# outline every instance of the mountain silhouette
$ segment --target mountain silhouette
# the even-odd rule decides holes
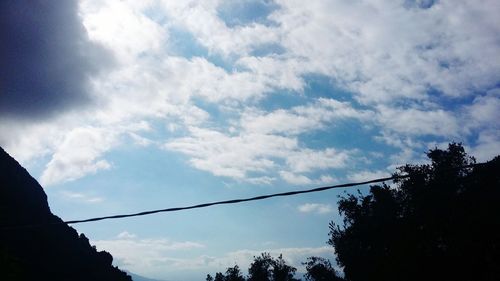
[[[63,223],[60,218],[51,213],[47,200],[47,196],[37,181],[13,158],[0,147],[0,271],[2,280],[49,280],[56,281],[103,280],[132,281],[131,277],[112,265],[113,257],[108,252],[96,250],[95,246],[91,246],[84,234],[78,234],[76,230]]]

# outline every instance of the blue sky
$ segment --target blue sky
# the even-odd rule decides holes
[[[256,1],[82,0],[56,5],[39,1],[2,4],[2,42],[7,42],[2,55],[9,64],[9,71],[1,71],[5,90],[0,100],[0,144],[29,170],[45,188],[52,211],[66,220],[187,205],[388,176],[399,164],[424,162],[426,150],[459,141],[481,162],[500,154],[500,26],[498,1],[306,1]],[[334,259],[332,247],[327,246],[329,221],[340,222],[335,203],[344,189],[308,195],[144,217],[75,225],[76,230],[84,232],[97,247],[112,253],[119,267],[149,277],[170,280],[203,280],[204,276],[237,263],[245,269],[253,256],[265,251],[282,255],[295,267],[312,254]]]

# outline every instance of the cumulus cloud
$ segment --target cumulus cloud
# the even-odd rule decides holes
[[[241,125],[244,130],[250,132],[266,134],[277,134],[296,135],[310,131],[322,129],[328,126],[335,125],[336,122],[348,119],[361,120],[366,121],[375,114],[371,111],[367,110],[361,110],[354,108],[352,104],[348,102],[342,102],[334,99],[324,98],[319,98],[309,105],[298,106],[288,109],[279,109],[268,113],[256,110],[248,110],[242,114],[241,121]]]
[[[470,95],[475,91],[487,90],[498,82],[498,64],[490,61],[499,51],[499,45],[494,43],[498,38],[499,24],[496,14],[500,8],[496,1],[487,1],[480,5],[473,1],[438,1],[428,9],[413,9],[400,2],[383,1],[375,2],[364,2],[320,1],[310,1],[306,7],[299,1],[277,1],[281,7],[270,15],[271,19],[281,24],[283,35],[281,43],[292,57],[299,57],[307,59],[307,71],[325,74],[334,78],[358,95],[358,99],[366,103],[379,102],[392,103],[399,99],[412,99],[417,100],[428,99],[427,92],[435,88],[445,95],[452,96]],[[484,48],[478,48],[483,44]]]
[[[135,235],[128,232],[124,231],[115,238],[106,240],[95,240],[91,242],[100,250],[104,250],[108,251],[112,254],[120,268],[125,269],[141,274],[152,276],[160,276],[171,275],[171,272],[182,271],[200,271],[205,274],[208,272],[223,271],[228,267],[232,266],[236,263],[242,268],[247,268],[255,256],[259,256],[263,252],[268,252],[275,256],[282,254],[284,259],[290,264],[298,268],[300,272],[305,272],[304,268],[301,263],[311,256],[323,256],[333,260],[333,249],[329,247],[277,248],[272,249],[250,250],[246,249],[228,252],[219,256],[203,255],[199,255],[196,250],[206,248],[203,244],[190,241],[178,242],[163,238],[155,239],[150,239],[140,238]],[[176,257],[175,253],[183,252],[183,257]]]
[[[395,131],[400,134],[407,135],[415,135],[419,136],[424,135],[430,135],[451,137],[455,137],[460,134],[461,128],[457,119],[452,112],[448,112],[444,110],[421,110],[413,108],[408,108],[404,109],[400,108],[392,108],[384,106],[380,106],[378,118],[384,128]]]
[[[136,235],[123,230],[116,238],[105,240],[93,240],[92,243],[100,250],[105,250],[111,253],[117,261],[118,265],[122,268],[135,272],[148,275],[160,271],[166,271],[164,268],[171,266],[178,260],[172,257],[175,253],[186,252],[206,247],[203,244],[192,241],[174,241],[164,238],[140,238]]]
[[[304,184],[326,182],[311,175],[313,171],[345,168],[348,161],[357,161],[353,150],[330,147],[310,147],[304,139],[320,130],[334,131],[340,121],[353,120],[377,131],[376,140],[399,149],[389,159],[394,163],[418,160],[416,155],[428,146],[423,138],[466,140],[473,139],[469,145],[484,158],[492,154],[498,143],[497,117],[499,98],[494,89],[499,79],[499,65],[495,59],[500,49],[498,42],[499,27],[497,13],[500,7],[495,1],[485,1],[482,6],[469,1],[407,1],[349,2],[312,0],[305,7],[301,1],[277,1],[258,6],[263,12],[246,19],[229,18],[231,13],[251,8],[251,1],[240,7],[225,1],[140,1],[86,0],[79,3],[68,1],[56,7],[39,2],[28,8],[22,1],[2,3],[2,19],[9,23],[1,31],[8,50],[26,41],[42,47],[26,58],[11,52],[1,52],[11,59],[20,59],[19,71],[9,71],[14,86],[27,75],[35,83],[23,83],[23,87],[39,86],[41,79],[49,82],[38,88],[39,95],[15,96],[16,101],[41,98],[40,112],[55,112],[55,108],[68,108],[89,99],[90,91],[95,106],[50,122],[31,124],[1,122],[0,143],[25,159],[49,155],[50,161],[41,178],[48,185],[77,178],[111,167],[105,156],[126,135],[126,140],[141,146],[160,145],[164,148],[187,155],[192,166],[219,176],[267,184],[280,177],[290,183]],[[68,142],[76,142],[73,133],[88,126],[106,131],[103,148],[92,148],[86,157],[71,155],[63,162],[64,153],[76,154],[65,147]],[[145,119],[159,125],[169,122],[171,130],[159,140],[152,140],[131,129],[112,129]],[[333,89],[321,97],[308,97],[305,91],[310,74],[327,78],[332,85],[345,91],[350,97],[341,99]],[[192,37],[190,44],[203,48],[203,52],[185,57],[174,55],[168,48],[177,29]],[[306,102],[271,110],[262,108],[266,100],[281,90],[290,91]],[[105,46],[117,58],[115,68],[104,76],[96,72],[107,60],[98,44]],[[45,22],[27,39],[21,38],[21,33],[4,32],[14,27],[26,29],[36,21]],[[206,105],[220,111],[232,111],[228,124],[219,122]],[[37,67],[24,72],[28,60],[58,71],[40,71]],[[8,106],[2,113],[16,112],[19,116],[32,109]],[[275,46],[280,52],[254,53],[265,46]],[[14,95],[2,95],[1,107]],[[72,85],[71,94],[66,96],[67,85]]]
[[[0,39],[2,46],[0,54],[3,66],[0,71],[0,80],[2,95],[0,95],[0,116],[18,119],[37,119],[58,114],[62,111],[88,104],[91,100],[89,78],[106,66],[110,66],[112,60],[107,51],[100,46],[90,41],[78,15],[78,1],[49,2],[51,1],[3,1],[0,5]]]
[[[117,238],[122,239],[133,239],[137,237],[135,234],[132,234],[127,231],[124,231],[120,233],[117,236]]]
[[[233,26],[228,26],[218,15],[218,9],[221,5],[223,1],[192,1],[188,2],[180,1],[161,1],[162,6],[169,17],[171,17],[174,23],[186,29],[194,35],[200,43],[207,47],[210,51],[219,53],[224,56],[228,56],[236,54],[248,53],[256,46],[277,41],[280,35],[273,31],[274,27],[256,22],[249,24]]]
[[[252,24],[254,23],[273,24],[268,21],[268,17],[271,12],[279,8],[277,4],[273,1],[249,0],[245,0],[243,1],[223,1],[218,5],[217,9],[217,13],[219,17],[224,21],[227,26],[240,26]]]
[[[333,212],[333,208],[332,206],[328,204],[311,203],[308,203],[298,206],[298,210],[303,213],[308,213],[325,214]]]
[[[500,119],[500,88],[496,88],[483,95],[477,96],[470,105],[465,106],[463,113],[462,120],[464,124],[469,130],[480,129],[496,130],[500,130],[500,124],[496,121]]]
[[[333,181],[332,177],[323,176],[319,179],[312,179],[300,174],[312,171],[343,168],[348,161],[352,160],[352,151],[333,149],[335,148],[313,149],[301,147],[298,142],[296,136],[304,133],[322,129],[336,121],[348,118],[359,120],[367,120],[369,116],[373,116],[373,112],[354,109],[350,103],[329,99],[321,98],[309,105],[299,106],[287,110],[281,109],[266,113],[257,109],[251,108],[244,111],[239,120],[234,120],[233,125],[237,126],[234,133],[196,127],[190,127],[189,136],[172,139],[163,146],[167,149],[180,152],[190,156],[190,163],[196,168],[210,172],[215,175],[228,177],[253,182],[254,178],[248,178],[248,173],[267,173],[271,169],[281,167],[287,169],[280,172],[280,176],[287,182],[294,184],[329,183]],[[281,164],[283,160],[285,165]]]
[[[198,169],[210,172],[215,175],[233,178],[239,180],[248,180],[252,182],[255,178],[249,177],[250,173],[266,174],[280,167],[286,168],[291,171],[282,171],[279,175],[288,182],[296,184],[323,183],[330,181],[331,177],[324,176],[317,180],[311,180],[307,176],[295,174],[306,172],[344,167],[350,158],[351,152],[329,148],[322,150],[317,150],[300,147],[296,138],[270,134],[250,133],[243,132],[235,135],[214,130],[190,127],[190,136],[173,139],[162,146],[166,149],[180,152],[190,156],[190,164]]]
[[[320,178],[311,178],[305,175],[288,171],[280,171],[279,174],[282,179],[286,182],[290,184],[297,185],[323,184],[332,184],[336,182],[338,181],[334,178],[328,175],[322,175],[318,177]]]
[[[367,170],[363,170],[365,171],[358,171],[347,175],[347,179],[350,181],[357,182],[361,182],[370,180],[380,178],[390,177],[392,175],[386,171],[381,170],[373,171]]]
[[[295,174],[291,172],[286,171],[282,171],[281,170],[280,175],[287,183],[298,185],[306,185],[311,184],[314,182],[310,178],[304,175],[299,174]]]
[[[36,159],[46,155],[50,155],[54,148],[61,139],[62,132],[59,130],[60,128],[54,124],[29,124],[11,121],[9,122],[0,122],[0,144],[14,157],[23,164],[25,165]]]
[[[493,131],[487,130],[488,131],[481,132],[479,136],[476,144],[470,150],[471,155],[475,156],[478,161],[486,161],[490,160],[495,156],[500,154],[500,135],[499,131],[491,130]]]
[[[242,128],[247,131],[262,134],[277,134],[296,135],[320,128],[336,118],[357,118],[382,128],[388,134],[407,135],[411,138],[430,136],[453,138],[461,137],[465,134],[460,125],[460,118],[440,105],[439,97],[446,96],[460,96],[487,89],[496,83],[495,66],[473,53],[474,41],[464,38],[470,35],[480,41],[484,40],[488,42],[497,35],[493,32],[495,19],[490,12],[479,8],[478,13],[486,13],[486,20],[470,26],[487,26],[486,30],[476,33],[470,33],[469,18],[453,19],[446,15],[470,5],[464,1],[457,6],[439,2],[430,4],[422,2],[411,4],[381,3],[350,3],[315,1],[305,7],[294,1],[279,2],[276,9],[266,16],[270,20],[281,24],[266,27],[269,33],[279,34],[279,39],[274,41],[283,46],[285,55],[279,56],[255,57],[247,54],[254,45],[246,41],[238,41],[238,46],[229,44],[227,34],[241,32],[241,26],[225,26],[216,13],[220,2],[215,1],[210,3],[168,4],[164,6],[167,11],[181,11],[179,15],[185,14],[186,10],[195,11],[201,15],[197,20],[190,16],[177,16],[177,20],[194,33],[200,43],[217,52],[238,54],[237,65],[266,81],[268,85],[302,91],[304,84],[304,74],[317,73],[332,77],[337,84],[351,90],[361,103],[376,106],[369,110],[357,110],[348,104],[329,99],[331,107],[327,107],[325,98],[312,107],[299,107],[288,110],[282,109],[271,112],[264,112],[257,110],[245,111],[242,116]],[[219,45],[214,43],[207,35],[213,26],[219,26],[225,35],[218,38]],[[409,150],[416,147],[402,146],[399,161],[411,159]],[[475,69],[478,64],[488,67],[487,76],[479,76]],[[488,52],[495,53],[498,47],[487,42]],[[198,22],[202,18],[211,23],[202,27]],[[467,29],[457,30],[455,25],[468,25]],[[403,100],[413,100],[417,103],[404,103],[394,106]],[[255,23],[247,24],[248,30],[254,30]],[[301,182],[309,182],[305,176],[301,176]],[[444,26],[435,23],[443,20]],[[446,51],[450,48],[454,51],[450,53]]]
[[[78,128],[73,130],[66,135],[62,144],[58,146],[56,151],[47,165],[40,179],[42,185],[46,186],[58,183],[77,179],[87,174],[91,174],[103,169],[107,169],[111,168],[111,164],[107,161],[100,158],[103,152],[107,151],[117,140],[113,134],[102,129],[90,127]]]
[[[168,38],[168,32],[162,28],[159,24],[148,17],[144,13],[145,10],[154,8],[152,1],[141,1],[134,4],[134,1],[94,0],[90,0],[81,2],[80,13],[84,15],[83,19],[83,23],[91,39],[101,43],[108,48],[112,49],[119,62],[123,64],[127,64],[134,63],[137,56],[146,54],[151,55],[157,54],[162,46]]]
[[[341,168],[345,166],[350,158],[350,152],[337,150],[333,148],[329,148],[322,150],[303,149],[290,154],[286,160],[288,165],[293,171],[298,172],[308,172],[313,170],[320,169]]]
[[[294,150],[297,146],[297,142],[295,139],[272,135],[252,134],[243,134],[234,136],[213,130],[192,127],[190,130],[191,136],[174,139],[163,146],[167,149],[181,152],[191,157],[190,163],[195,167],[202,170],[208,171],[218,176],[222,176],[231,177],[237,179],[244,179],[249,172],[264,172],[277,165],[272,159],[274,157],[285,157],[290,150]]]

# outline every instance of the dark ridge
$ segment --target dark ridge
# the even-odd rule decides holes
[[[2,275],[1,280],[51,280],[55,281],[78,280],[103,280],[132,281],[131,277],[112,265],[113,257],[108,252],[96,250],[95,246],[91,246],[84,234],[78,234],[76,230],[65,224],[60,224],[63,220],[51,213],[47,200],[47,196],[37,181],[13,158],[0,147],[0,271]],[[42,227],[10,228],[17,225],[47,225]]]

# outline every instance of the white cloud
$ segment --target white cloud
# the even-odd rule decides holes
[[[250,101],[260,98],[274,86],[267,82],[265,77],[260,77],[250,72],[229,72],[222,68],[215,65],[204,58],[196,57],[190,59],[165,55],[160,58],[137,58],[134,64],[125,66],[94,81],[95,95],[99,97],[103,106],[97,111],[96,117],[102,122],[122,122],[130,119],[153,118],[157,119],[166,118],[176,118],[183,122],[178,125],[193,125],[202,123],[210,119],[210,114],[193,104],[193,100],[197,99],[221,105],[232,105]]]
[[[481,162],[490,160],[494,157],[500,154],[500,135],[499,131],[491,130],[490,132],[489,130],[480,133],[477,144],[469,150],[470,155],[476,157],[477,161]]]
[[[391,130],[404,135],[425,135],[444,136],[449,137],[458,136],[461,131],[461,128],[457,119],[452,112],[448,112],[444,110],[421,110],[413,108],[392,108],[380,105],[379,110],[378,120],[384,128]]]
[[[4,149],[10,153],[15,159],[23,164],[26,164],[36,159],[50,154],[57,142],[62,138],[59,126],[52,124],[30,124],[11,122],[13,123],[0,123],[0,131],[5,133],[0,133],[0,143]]]
[[[312,180],[306,176],[305,175],[295,174],[291,172],[286,171],[282,171],[279,173],[282,178],[288,183],[296,185],[308,185],[313,183],[313,180]]]
[[[328,204],[311,203],[308,203],[298,206],[298,210],[303,213],[308,213],[325,214],[333,212],[333,208],[332,206]]]
[[[347,151],[343,151],[332,148],[328,148],[323,150],[302,149],[294,152],[287,156],[286,161],[288,166],[295,172],[308,172],[314,170],[320,169],[343,168],[348,162],[351,158],[351,152]]]
[[[191,136],[172,140],[166,144],[165,148],[181,152],[192,157],[190,161],[193,166],[199,169],[209,171],[216,175],[242,179],[246,177],[248,172],[261,172],[266,171],[270,168],[276,168],[282,166],[275,159],[283,159],[289,171],[281,171],[280,175],[285,181],[294,184],[329,183],[333,182],[333,178],[325,176],[317,180],[312,180],[306,176],[298,174],[322,169],[343,168],[348,161],[352,161],[351,151],[345,151],[328,148],[320,150],[299,147],[296,138],[292,136],[321,129],[328,123],[345,118],[351,118],[367,120],[369,116],[373,116],[371,112],[353,109],[350,103],[322,98],[312,104],[294,107],[288,110],[277,110],[266,114],[256,109],[247,109],[242,115],[240,120],[233,122],[244,130],[237,133],[225,134],[219,131],[196,128],[191,128]]]
[[[283,133],[289,135],[296,135],[311,129],[312,128],[322,126],[320,116],[309,118],[307,118],[312,116],[302,116],[283,109],[279,109],[268,114],[258,111],[248,112],[250,111],[245,112],[243,116],[242,124],[245,130],[249,132],[266,134],[271,133]]]
[[[356,110],[349,102],[341,102],[334,99],[320,98],[313,103],[308,105],[294,107],[290,109],[280,109],[267,113],[257,110],[248,110],[244,112],[241,117],[241,126],[245,131],[254,133],[295,135],[320,129],[333,124],[337,121],[348,119],[363,120],[367,120],[374,114],[366,110]]]
[[[425,92],[431,88],[436,88],[446,95],[453,96],[469,95],[474,91],[487,89],[498,82],[499,64],[489,59],[497,57],[500,47],[496,42],[499,32],[499,21],[496,15],[500,7],[495,1],[486,1],[480,5],[473,1],[438,1],[429,9],[409,8],[402,2],[379,1],[375,2],[362,2],[320,1],[310,1],[305,7],[300,1],[278,1],[281,7],[271,15],[271,19],[280,24],[281,44],[291,57],[301,57],[308,63],[303,66],[304,71],[320,73],[333,77],[347,88],[359,93],[359,99],[366,103],[377,102],[392,103],[399,99],[428,99]]]
[[[318,178],[316,179],[312,179],[302,174],[298,174],[288,171],[280,171],[279,173],[280,177],[288,183],[295,185],[300,185],[321,184],[332,184],[336,182],[338,181],[334,178],[328,175],[322,175]]]
[[[500,66],[498,62],[500,25],[497,15],[500,7],[496,1],[488,0],[479,5],[472,1],[438,1],[428,9],[392,1],[356,2],[311,0],[306,6],[300,1],[279,1],[268,19],[272,24],[253,23],[229,27],[217,13],[222,1],[143,1],[85,0],[80,3],[80,13],[90,38],[108,47],[118,58],[119,65],[113,71],[92,79],[95,107],[66,114],[39,124],[0,123],[0,143],[24,162],[44,156],[52,158],[42,176],[42,183],[49,185],[79,178],[112,167],[104,155],[121,142],[121,137],[126,133],[135,144],[147,146],[157,144],[125,125],[147,119],[170,124],[172,136],[188,132],[184,137],[168,139],[163,147],[188,155],[192,166],[216,175],[265,184],[272,182],[279,171],[286,171],[281,177],[289,182],[316,183],[322,181],[309,177],[311,171],[342,168],[354,158],[349,151],[332,148],[312,149],[298,137],[315,130],[334,129],[338,120],[352,119],[380,129],[379,139],[399,149],[390,159],[396,164],[417,159],[416,151],[427,146],[419,137],[475,139],[471,145],[482,159],[496,151],[499,98],[493,89],[500,78]],[[267,111],[261,110],[259,101],[283,88],[305,98],[304,90],[308,74],[326,76],[333,85],[352,92],[359,104],[337,100],[333,89],[328,95],[332,98],[320,98],[292,108]],[[172,29],[180,29],[193,36],[195,42],[208,49],[208,58],[193,56],[188,58],[173,56],[168,48]],[[211,113],[196,105],[196,100],[233,110],[234,118],[231,130],[216,122]],[[283,52],[256,57],[251,52],[267,44],[279,45]],[[215,56],[222,55],[220,64],[210,61]],[[464,98],[481,92],[472,102]],[[103,146],[92,145],[93,141],[102,142]]]
[[[84,127],[71,130],[65,137],[63,141],[57,148],[50,161],[47,165],[40,179],[42,185],[46,186],[58,183],[77,179],[87,174],[91,174],[103,169],[107,169],[111,168],[111,164],[105,160],[100,159],[101,155],[117,142],[116,136],[102,129],[91,127]]]
[[[494,90],[490,91],[484,96],[477,96],[470,105],[466,106],[463,111],[462,121],[465,126],[470,130],[479,129],[493,129],[500,130],[500,122],[497,121],[500,120],[500,88],[495,88]]]
[[[269,185],[273,183],[276,179],[277,178],[266,176],[262,176],[258,177],[249,177],[244,180],[252,184],[261,185]]]
[[[304,272],[304,268],[301,263],[311,256],[321,256],[333,259],[334,248],[328,247],[280,248],[256,250],[240,250],[229,252],[219,256],[203,255],[199,255],[196,250],[205,248],[205,245],[195,242],[174,242],[167,239],[141,239],[127,232],[122,232],[119,238],[107,240],[96,240],[91,242],[100,250],[105,250],[110,252],[115,259],[116,264],[122,268],[142,275],[151,276],[168,276],[175,272],[198,271],[205,273],[219,271],[225,271],[227,267],[232,267],[237,263],[244,272],[255,256],[259,256],[264,252],[269,252],[272,256],[276,257],[282,254],[287,263],[292,265],[298,268],[300,272]],[[184,257],[175,257],[177,252],[182,252]]]
[[[0,130],[11,133],[0,139],[1,143],[18,158],[27,161],[42,156],[51,156],[51,160],[41,178],[43,184],[49,185],[79,178],[111,167],[110,163],[104,158],[104,154],[118,144],[118,140],[122,134],[127,133],[136,144],[146,146],[154,143],[136,133],[137,129],[125,128],[129,124],[147,118],[168,119],[179,127],[195,125],[200,125],[211,117],[207,112],[192,104],[191,97],[199,97],[211,101],[244,100],[260,96],[269,88],[264,77],[259,77],[249,72],[236,72],[230,73],[202,58],[190,59],[168,56],[165,52],[152,59],[149,55],[161,51],[161,42],[166,40],[163,27],[158,26],[142,14],[143,9],[151,7],[151,2],[139,7],[134,2],[104,1],[82,1],[81,14],[91,38],[108,46],[123,62],[121,66],[109,73],[93,79],[93,93],[97,106],[84,112],[73,112],[42,123],[21,127],[19,123],[11,124],[2,123]],[[200,161],[194,161],[201,167],[208,165]],[[261,162],[265,165],[270,164],[268,160]],[[90,129],[95,132],[85,132]]]
[[[249,173],[269,174],[283,166],[282,161],[290,171],[284,171],[279,175],[289,183],[299,184],[320,183],[331,181],[331,177],[324,176],[318,180],[311,180],[305,176],[295,174],[306,172],[336,168],[341,168],[345,166],[350,157],[351,152],[332,149],[316,150],[299,147],[296,138],[276,135],[242,132],[236,135],[228,134],[213,130],[194,127],[190,127],[190,136],[173,139],[163,145],[165,149],[180,152],[189,156],[191,165],[195,168],[209,172],[217,176],[222,176],[236,179],[253,181]]]
[[[223,20],[218,17],[217,12],[217,8],[222,1],[170,1],[161,1],[163,7],[168,16],[173,20],[174,24],[178,25],[192,33],[201,44],[205,46],[212,52],[219,53],[226,57],[236,54],[245,54],[251,51],[253,47],[268,43],[276,42],[279,38],[279,34],[274,31],[275,28],[259,24],[253,24],[231,28],[226,25]]]
[[[201,170],[209,171],[215,175],[230,177],[237,179],[244,179],[248,172],[264,172],[271,168],[275,167],[276,163],[271,159],[274,157],[285,157],[287,153],[297,147],[297,142],[295,139],[272,135],[250,134],[244,134],[235,136],[227,135],[217,131],[213,130],[191,127],[190,130],[191,136],[175,139],[165,144],[164,147],[169,150],[178,151],[191,156],[190,162],[193,166]]]
[[[347,179],[350,181],[356,182],[360,182],[381,178],[390,177],[391,175],[389,172],[381,170],[373,171],[367,170],[363,170],[365,171],[358,171],[347,175]]]
[[[164,67],[169,71],[170,77],[169,79],[181,94],[192,96],[198,96],[212,102],[223,102],[229,100],[245,101],[251,98],[255,98],[262,97],[265,92],[272,89],[265,76],[259,76],[251,72],[245,71],[240,71],[228,72],[222,68],[217,66],[203,58],[197,58],[189,60],[178,58],[169,58],[164,63]]]
[[[83,23],[91,39],[101,43],[112,50],[121,64],[134,64],[137,56],[147,54],[157,53],[168,38],[168,31],[142,13],[148,8],[152,8],[152,1],[143,1],[139,4],[134,1],[98,0],[81,1],[80,10],[83,19]]]
[[[155,273],[169,271],[167,268],[171,266],[177,262],[177,258],[172,257],[180,252],[184,253],[199,249],[205,248],[205,245],[192,241],[174,241],[163,238],[140,238],[136,235],[123,230],[116,238],[105,240],[93,240],[92,243],[100,250],[106,250],[112,254],[120,268],[129,270],[140,274],[149,275],[154,275]]]
[[[120,233],[117,236],[118,239],[133,239],[137,237],[135,234],[132,234],[127,231],[124,231]]]
[[[386,131],[382,131],[380,135],[374,137],[375,140],[397,148],[399,151],[388,156],[391,164],[386,169],[393,170],[397,167],[404,165],[408,163],[416,164],[420,164],[427,163],[428,160],[423,152],[427,151],[429,148],[425,142],[420,140],[414,136],[403,135],[393,131],[388,130]]]
[[[339,181],[335,178],[329,175],[321,175],[317,183],[324,184],[333,184],[338,182]]]
[[[274,56],[264,57],[258,57],[244,56],[237,60],[236,65],[245,69],[247,69],[254,73],[259,77],[265,77],[270,84],[282,89],[289,89],[295,91],[300,92],[304,89],[305,83],[304,79],[302,78],[302,74],[307,71],[303,68],[307,66],[307,62],[303,59],[291,57],[278,57]]]
[[[147,138],[141,136],[136,133],[130,132],[129,135],[135,144],[139,145],[140,146],[146,147],[154,144],[155,142]]]
[[[104,198],[101,197],[88,195],[84,193],[65,191],[64,190],[61,194],[66,198],[70,200],[86,203],[91,204],[100,203],[104,201]]]

